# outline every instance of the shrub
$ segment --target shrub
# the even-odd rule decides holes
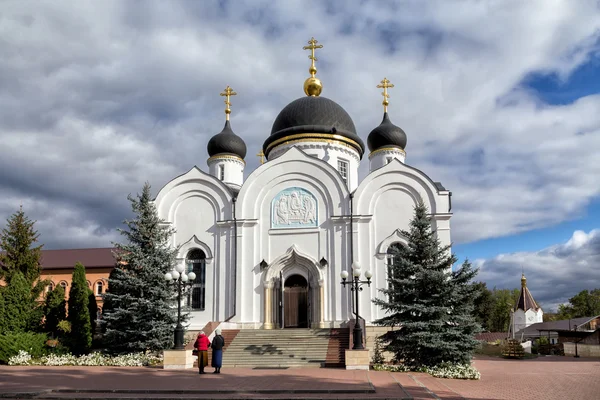
[[[19,354],[19,351],[25,351],[33,357],[41,357],[47,353],[46,341],[48,339],[46,334],[26,333],[8,333],[0,335],[0,363],[6,364],[10,358]]]
[[[375,345],[373,353],[372,362],[374,364],[383,364],[385,360],[381,349],[381,346],[379,338],[375,338]]]
[[[66,319],[66,304],[64,288],[59,284],[56,288],[47,294],[44,309],[45,317],[45,330],[47,332],[55,337],[59,337],[59,332],[58,325],[60,321]]]
[[[133,367],[155,365],[162,361],[162,356],[150,353],[136,353],[117,356],[112,356],[97,352],[77,357],[69,353],[60,355],[52,354],[38,358],[34,358],[28,353],[21,350],[18,354],[10,358],[9,365],[32,365],[55,366],[128,366]]]
[[[458,379],[464,379],[479,380],[481,376],[480,372],[475,369],[472,365],[466,364],[443,363],[436,366],[428,367],[420,367],[416,368],[407,366],[402,364],[390,365],[386,365],[378,364],[374,366],[374,370],[380,371],[399,372],[425,372],[435,377],[441,378]]]

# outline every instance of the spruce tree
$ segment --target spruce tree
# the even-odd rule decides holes
[[[66,307],[65,290],[60,284],[47,294],[44,308],[45,320],[45,331],[52,335],[55,338],[59,336],[58,323],[66,319]]]
[[[41,264],[40,262],[42,245],[32,247],[38,241],[39,235],[34,229],[34,221],[29,220],[21,206],[19,211],[10,216],[7,222],[7,227],[3,229],[0,235],[0,247],[5,253],[0,255],[0,277],[8,281],[13,273],[20,271],[28,282],[32,285],[39,279],[41,272]]]
[[[431,227],[431,219],[428,215],[427,207],[421,202],[415,208],[415,214],[410,223],[410,230],[401,232],[407,241],[406,246],[393,246],[393,261],[388,274],[388,288],[380,290],[386,297],[373,300],[385,310],[387,315],[374,322],[378,325],[401,328],[389,331],[381,337],[385,350],[394,354],[396,361],[413,368],[439,365],[445,362],[458,363],[469,363],[473,352],[478,343],[473,336],[481,330],[473,315],[473,302],[476,295],[476,288],[471,282],[477,272],[467,261],[456,271],[452,272],[452,265],[458,260],[450,252],[450,246],[442,247]]]
[[[76,263],[72,276],[72,282],[69,294],[67,319],[71,325],[71,331],[68,341],[69,347],[72,353],[76,355],[80,355],[88,353],[91,347],[92,338],[89,311],[88,306],[89,302],[88,295],[88,287],[85,272],[85,267],[80,263]]]
[[[45,288],[49,281],[45,280],[40,280],[41,270],[40,258],[42,245],[34,246],[38,241],[39,234],[34,229],[34,221],[29,220],[22,208],[8,218],[7,225],[0,234],[0,248],[3,252],[0,256],[0,278],[9,284],[17,273],[24,279],[28,287],[28,298],[20,304],[10,304],[5,300],[5,307],[11,308],[12,312],[21,308],[25,314],[18,319],[26,322],[26,331],[38,331],[42,329],[41,321],[43,316],[43,305],[39,301]],[[18,293],[20,288],[14,288]],[[0,309],[0,314],[4,313]]]
[[[175,267],[177,250],[172,248],[169,242],[174,230],[165,226],[158,215],[150,193],[150,185],[146,183],[138,197],[128,196],[135,218],[123,222],[128,229],[118,229],[127,242],[114,244],[117,263],[109,278],[108,289],[104,296],[105,302],[102,321],[104,334],[104,344],[111,353],[124,353],[150,350],[154,351],[169,348],[173,341],[173,332],[176,321],[176,310],[174,306],[174,292],[164,280],[164,274]]]

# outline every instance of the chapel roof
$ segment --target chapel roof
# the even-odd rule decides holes
[[[521,289],[520,294],[514,311],[519,310],[528,311],[530,308],[536,311],[540,309],[526,285],[526,279],[524,274],[522,274],[521,283]]]

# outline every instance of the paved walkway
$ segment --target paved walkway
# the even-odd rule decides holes
[[[546,357],[530,360],[476,359],[475,364],[482,374],[482,379],[478,381],[440,379],[418,373],[392,373],[376,371],[348,371],[341,369],[319,369],[315,368],[278,370],[236,369],[223,369],[221,374],[198,375],[196,370],[175,371],[152,368],[79,367],[0,367],[0,398],[66,399],[71,398],[86,399],[116,398],[129,399],[206,398],[223,399],[227,398],[272,399],[296,398],[313,399],[321,398],[368,399],[471,399],[482,400],[559,399],[598,400],[600,396],[600,360],[578,359],[559,357]]]

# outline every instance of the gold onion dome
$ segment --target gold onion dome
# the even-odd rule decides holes
[[[231,107],[230,96],[238,95],[228,85],[223,93],[219,94],[226,97],[225,103],[226,107],[225,111],[226,117],[225,125],[222,131],[211,138],[207,145],[207,150],[210,158],[217,155],[234,155],[244,159],[247,152],[247,148],[245,142],[237,135],[232,131],[229,119],[231,112],[230,105]]]
[[[323,47],[312,37],[307,46],[303,46],[305,50],[310,50],[311,65],[309,69],[311,76],[304,83],[304,90],[307,96],[293,101],[281,110],[273,124],[271,134],[263,144],[263,153],[268,158],[270,151],[279,145],[299,141],[307,142],[314,141],[333,141],[355,149],[361,158],[365,150],[365,146],[361,138],[357,135],[355,126],[350,116],[342,107],[332,100],[319,96],[322,90],[321,81],[315,77],[316,72],[314,51]]]
[[[383,119],[380,125],[371,131],[367,139],[367,144],[371,152],[383,148],[397,148],[404,150],[407,143],[407,137],[405,132],[399,127],[392,123],[387,112],[387,108],[389,104],[389,95],[386,90],[395,86],[385,77],[377,87],[385,89],[382,93],[384,99],[382,103],[384,107],[384,112]]]

